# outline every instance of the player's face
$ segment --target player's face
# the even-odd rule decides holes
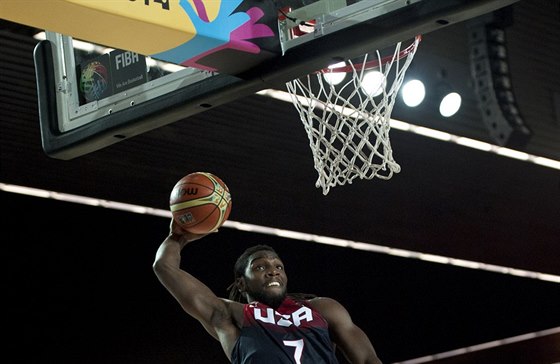
[[[284,269],[284,265],[278,256],[271,252],[267,251],[261,251],[254,254],[250,257],[249,263],[245,271],[245,292],[248,296],[248,301],[258,301],[275,308],[279,306],[286,296],[288,279]]]

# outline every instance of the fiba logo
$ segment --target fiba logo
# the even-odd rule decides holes
[[[108,72],[106,67],[99,61],[94,61],[87,64],[84,68],[81,73],[79,87],[80,85],[80,90],[87,101],[99,100],[107,89],[108,85]]]
[[[178,215],[178,219],[180,223],[181,224],[190,224],[194,222],[195,220],[195,218],[191,212],[188,212],[179,216]]]

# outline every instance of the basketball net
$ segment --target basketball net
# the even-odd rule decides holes
[[[393,55],[382,58],[379,51],[375,51],[375,55],[365,54],[358,64],[348,60],[340,67],[324,69],[286,83],[287,89],[304,125],[313,155],[315,168],[318,173],[316,188],[322,188],[324,196],[328,194],[330,188],[338,185],[351,184],[354,179],[372,179],[376,177],[385,180],[400,172],[400,166],[394,159],[389,137],[391,112],[406,71],[411,63],[421,39],[418,35],[412,44],[402,51],[401,42],[397,43]],[[350,79],[337,85],[332,82],[332,77],[342,74],[350,75]],[[366,71],[378,70],[376,80],[371,79]]]

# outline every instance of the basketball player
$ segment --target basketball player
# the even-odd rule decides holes
[[[271,247],[260,245],[247,249],[238,259],[234,266],[235,279],[230,288],[230,299],[218,298],[204,283],[180,268],[181,250],[189,243],[205,236],[185,232],[172,220],[169,236],[159,246],[153,266],[154,271],[161,283],[174,297],[186,312],[200,322],[210,335],[219,341],[228,359],[235,364],[291,363],[300,364],[338,364],[334,349],[339,348],[350,363],[381,363],[370,341],[363,331],[353,323],[348,312],[340,303],[331,298],[287,294],[287,277],[282,260]]]

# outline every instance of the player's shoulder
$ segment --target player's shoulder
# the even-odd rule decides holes
[[[317,297],[307,301],[307,305],[313,309],[317,312],[328,322],[329,326],[337,325],[337,323],[346,322],[349,318],[349,314],[345,307],[341,303],[334,299],[329,297]]]
[[[307,305],[308,305],[317,310],[320,311],[327,309],[327,310],[334,309],[342,308],[342,305],[336,300],[332,298],[328,297],[321,296],[317,296],[317,297],[312,298],[305,301]]]
[[[220,298],[220,299],[225,305],[229,310],[242,311],[244,307],[247,304],[236,301],[224,298]]]
[[[243,323],[243,313],[245,304],[235,301],[229,299],[221,298],[220,298],[224,304],[226,308],[227,315],[229,315],[237,325],[239,325]]]

